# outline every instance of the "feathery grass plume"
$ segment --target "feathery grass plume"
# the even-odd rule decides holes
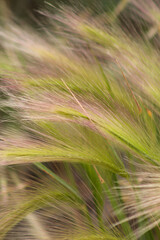
[[[159,221],[160,223],[159,208],[160,204],[159,197],[159,166],[153,168],[153,165],[141,163],[135,167],[136,171],[132,176],[132,178],[128,182],[125,180],[122,181],[119,188],[122,194],[122,197],[124,201],[123,207],[127,210],[129,214],[128,218],[122,221],[133,221],[135,229],[135,235],[137,236],[137,240],[148,232],[153,228],[159,231]]]
[[[8,174],[8,181],[10,181],[10,189],[7,188],[7,201],[1,205],[2,210],[0,214],[1,219],[0,234],[1,239],[23,239],[75,239],[105,239],[118,240],[125,239],[119,231],[115,228],[110,230],[106,223],[105,229],[99,228],[96,222],[94,227],[89,217],[85,203],[82,197],[76,193],[72,192],[71,188],[69,193],[66,187],[56,183],[52,176],[52,171],[44,167],[43,169],[48,173],[50,172],[50,176],[45,175],[33,168],[28,176],[27,171],[24,177],[24,169],[19,167],[19,172],[15,169],[10,168]],[[93,211],[92,221],[96,221],[96,216]],[[32,170],[37,175],[33,180]]]
[[[146,203],[146,198],[150,191],[150,184],[155,188],[154,180],[147,177],[147,184],[138,182],[140,178],[136,174],[137,168],[132,168],[132,162],[138,163],[142,160],[144,168],[148,162],[152,167],[159,164],[160,148],[159,109],[159,98],[160,94],[158,86],[159,82],[159,54],[150,43],[145,44],[142,38],[136,41],[119,28],[118,23],[110,24],[108,20],[106,24],[89,17],[83,17],[63,10],[65,14],[56,19],[62,24],[58,26],[59,32],[50,31],[47,37],[37,35],[31,30],[22,29],[14,24],[9,26],[7,30],[1,30],[0,36],[4,52],[9,48],[21,59],[21,70],[24,74],[13,74],[18,91],[10,93],[10,106],[15,106],[20,115],[19,120],[21,127],[5,133],[5,140],[1,148],[1,157],[0,164],[4,171],[1,188],[5,199],[6,195],[3,190],[8,188],[9,182],[5,172],[12,164],[17,170],[19,165],[25,174],[25,164],[29,164],[33,171],[38,171],[35,183],[31,182],[27,188],[7,196],[8,205],[2,206],[1,219],[1,238],[15,233],[14,238],[19,237],[18,233],[24,234],[24,238],[38,239],[40,234],[43,239],[96,239],[139,239],[145,233],[152,238],[156,235],[152,229],[160,216],[155,212],[158,207],[157,191],[151,200],[155,201],[152,209],[154,221],[150,216],[150,201]],[[54,171],[53,162],[63,162],[64,172],[62,176]],[[17,173],[12,175],[13,183],[11,183],[16,189],[17,182],[21,182]],[[86,195],[79,179],[85,180]],[[124,182],[130,184],[127,193],[123,186]],[[132,187],[132,175],[136,176],[135,183]],[[138,226],[134,226],[131,220],[135,220]],[[131,196],[131,202],[126,199]],[[117,193],[114,195],[113,187]],[[118,224],[119,230],[115,228]]]

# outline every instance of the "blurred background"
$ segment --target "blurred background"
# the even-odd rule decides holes
[[[79,1],[73,0],[47,0],[49,1],[41,0],[14,0],[16,1],[8,0],[2,0],[1,3],[1,14],[5,14],[5,12],[7,7],[10,9],[11,13],[17,17],[24,19],[31,20],[32,16],[40,17],[38,13],[39,10],[46,8],[50,8],[50,10],[55,11],[55,7],[62,6],[60,5],[64,4],[64,6],[71,6],[80,10],[88,8],[94,12],[99,14],[106,11],[114,9],[114,7],[118,4],[119,0],[98,0],[100,1],[92,0],[77,0]],[[124,1],[127,2],[126,0]],[[52,5],[54,6],[49,6]]]
[[[137,33],[142,36],[141,32],[146,33],[153,25],[153,33],[151,29],[151,35],[150,39],[154,41],[156,38],[156,43],[158,46],[157,35],[157,31],[154,33],[155,26],[157,26],[157,18],[159,18],[159,12],[153,15],[152,11],[149,14],[145,8],[141,13],[142,8],[137,11],[133,11],[133,5],[136,9],[135,2],[137,1],[129,0],[46,0],[1,0],[0,7],[0,23],[6,24],[7,20],[11,19],[13,21],[24,23],[26,23],[30,25],[40,31],[42,22],[46,28],[46,20],[42,13],[44,10],[49,12],[55,15],[61,8],[65,9],[71,7],[77,12],[89,12],[90,15],[104,17],[106,12],[108,16],[113,16],[114,20],[118,22],[125,31],[129,30],[128,32],[136,37],[137,37]],[[152,5],[150,6],[154,8],[154,1],[158,7],[159,0],[147,0],[146,4]]]

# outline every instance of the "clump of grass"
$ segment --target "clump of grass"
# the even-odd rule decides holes
[[[48,35],[48,39],[37,35],[30,30],[24,30],[12,24],[9,30],[2,31],[1,35],[3,50],[10,48],[14,56],[23,60],[16,67],[21,70],[11,75],[15,80],[16,91],[9,92],[9,103],[12,107],[16,105],[16,109],[19,113],[20,128],[9,129],[4,132],[5,143],[2,145],[0,165],[4,170],[1,180],[1,190],[7,202],[2,208],[1,219],[1,240],[10,235],[20,227],[21,239],[27,239],[27,231],[30,235],[30,239],[71,239],[80,240],[95,239],[152,239],[160,234],[156,230],[159,222],[159,200],[158,190],[155,192],[159,179],[151,176],[159,168],[160,144],[159,111],[159,65],[159,52],[150,43],[140,39],[136,41],[119,28],[118,24],[108,21],[105,26],[100,20],[95,23],[92,19],[79,17],[73,13],[69,16],[67,11],[63,11],[65,21],[59,18],[59,31],[56,38],[52,30]],[[30,166],[32,181],[28,177],[24,180],[17,170],[27,174],[26,163]],[[58,161],[63,163],[60,173],[55,171],[55,165]],[[23,182],[28,183],[26,187],[17,191],[17,186]],[[11,165],[15,165],[13,173],[9,171]],[[154,170],[145,175],[146,168]],[[8,190],[10,186],[15,190],[10,194]],[[140,162],[142,171],[138,174]],[[48,221],[50,228],[46,229]],[[62,29],[66,34],[61,34]],[[56,227],[52,230],[54,223]]]

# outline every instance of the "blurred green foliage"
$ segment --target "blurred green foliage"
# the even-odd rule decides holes
[[[47,0],[49,1],[41,0],[17,0],[13,1],[11,0],[7,0],[6,2],[7,6],[11,9],[12,13],[16,15],[15,16],[23,18],[30,18],[32,14],[33,15],[37,17],[39,15],[38,11],[45,8],[50,8],[50,10],[55,11],[55,8],[50,6],[52,5],[57,7],[63,4],[65,5],[74,7],[80,10],[87,8],[88,8],[95,13],[99,14],[103,12],[113,10],[115,6],[119,3],[119,0],[98,0],[100,1],[94,0],[80,0],[76,1],[72,0]]]

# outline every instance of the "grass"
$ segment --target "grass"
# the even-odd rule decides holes
[[[92,240],[148,239],[159,239],[160,204],[159,197],[159,177],[160,133],[159,122],[160,114],[159,95],[159,49],[150,42],[146,31],[143,38],[130,37],[120,26],[118,21],[108,21],[105,25],[102,19],[95,19],[75,14],[69,14],[67,10],[62,10],[56,20],[58,32],[54,36],[55,23],[49,19],[53,28],[49,29],[47,37],[41,36],[29,29],[22,29],[16,25],[11,25],[0,33],[1,43],[5,57],[1,59],[2,93],[1,110],[7,127],[1,129],[2,138],[0,163],[1,167],[0,189],[1,193],[1,217],[0,239],[55,239]],[[121,1],[115,10],[116,18],[128,5],[130,1]],[[141,9],[135,0],[133,10]],[[15,59],[14,71],[11,63]]]

